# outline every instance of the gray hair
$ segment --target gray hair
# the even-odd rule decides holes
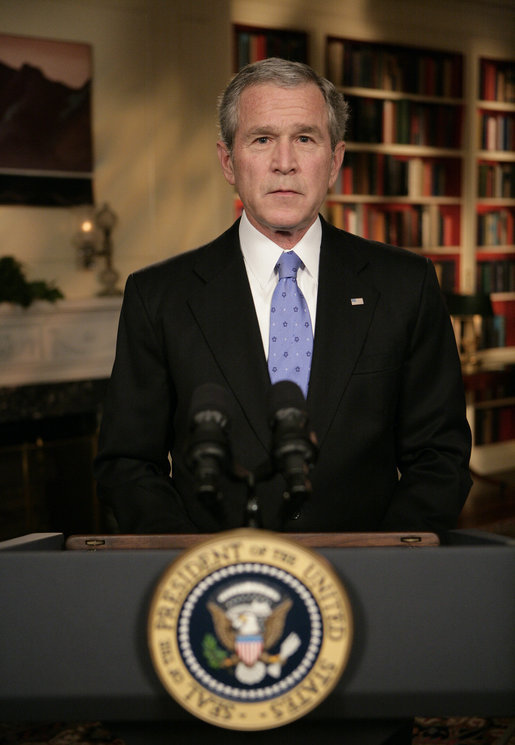
[[[218,103],[218,109],[220,138],[231,153],[239,119],[239,103],[242,92],[249,86],[270,83],[286,88],[291,88],[308,83],[315,84],[320,90],[326,103],[331,146],[333,151],[338,143],[344,139],[349,112],[348,105],[343,96],[330,81],[318,75],[312,68],[305,64],[278,58],[269,58],[247,65],[240,70],[230,82],[220,97]]]

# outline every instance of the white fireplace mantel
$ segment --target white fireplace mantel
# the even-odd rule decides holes
[[[4,387],[68,381],[109,378],[114,358],[117,329],[122,297],[98,298],[80,300],[61,300],[54,303],[36,301],[27,309],[5,303],[0,303],[0,387]]]

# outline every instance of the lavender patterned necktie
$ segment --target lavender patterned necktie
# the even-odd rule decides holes
[[[298,385],[307,398],[313,343],[313,335],[309,310],[305,299],[297,284],[297,271],[304,264],[294,251],[284,251],[276,267],[279,271],[279,279],[272,297],[271,308],[268,365],[272,383],[282,380],[290,380]]]

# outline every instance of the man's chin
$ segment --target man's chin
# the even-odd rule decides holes
[[[285,210],[278,210],[274,213],[271,213],[265,223],[274,231],[288,233],[297,231],[310,224],[313,220],[306,219],[305,215],[301,215]]]
[[[249,220],[258,230],[274,240],[274,236],[287,237],[289,236],[296,237],[300,234],[302,235],[313,223],[318,215],[315,215],[310,219],[304,214],[290,210],[278,210],[271,210],[266,213],[261,213],[258,220],[256,215],[246,213]]]

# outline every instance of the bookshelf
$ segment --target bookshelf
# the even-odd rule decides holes
[[[494,352],[493,347],[515,347],[515,341],[515,60],[496,59],[478,55],[475,61],[474,99],[472,135],[472,158],[474,170],[471,179],[475,224],[474,245],[477,289],[490,294],[495,315],[493,321],[495,334],[485,341],[485,353]],[[483,375],[486,381],[469,401],[469,417],[473,427],[474,447],[471,463],[480,471],[502,469],[513,463],[515,435],[515,367],[498,365],[494,371]]]
[[[494,310],[502,324],[499,346],[515,346],[515,79],[515,60],[496,59],[477,56],[477,93],[473,134],[475,171],[474,176],[474,192],[476,223],[475,247],[476,281],[478,290],[491,294]]]
[[[459,291],[463,209],[462,189],[464,149],[463,55],[384,43],[328,37],[326,53],[327,76],[344,92],[351,108],[351,120],[342,172],[328,199],[328,217],[338,226],[372,239],[397,245],[426,254],[433,259],[443,288],[448,291]]]
[[[340,227],[375,240],[391,243],[425,254],[433,260],[444,292],[484,291],[491,296],[495,317],[483,322],[482,344],[486,357],[480,374],[468,376],[467,411],[474,438],[473,464],[480,473],[499,470],[513,462],[515,438],[515,369],[507,348],[515,345],[515,62],[487,59],[482,56],[329,36],[326,40],[326,74],[346,96],[352,112],[344,162],[339,178],[328,198],[328,217]],[[507,353],[507,359],[490,359],[490,352]],[[467,87],[473,65],[473,85]]]
[[[476,374],[477,383],[468,394],[468,415],[473,431],[474,443],[471,464],[479,473],[494,472],[512,465],[515,455],[515,369],[513,362],[513,349],[515,345],[515,157],[514,153],[515,113],[515,61],[476,54],[471,59],[472,72],[471,85],[473,96],[470,106],[470,148],[468,152],[470,181],[468,186],[467,205],[473,227],[471,237],[476,290],[490,294],[495,315],[486,325],[486,337],[483,344],[482,365]]]

